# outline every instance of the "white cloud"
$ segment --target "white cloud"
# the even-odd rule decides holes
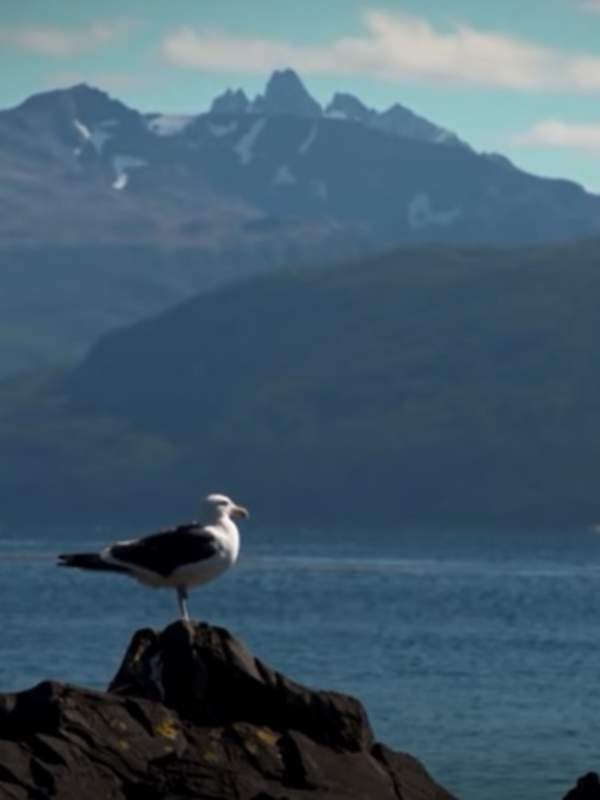
[[[514,136],[513,143],[521,146],[534,147],[554,147],[596,152],[600,152],[600,123],[572,123],[550,119],[538,122],[522,133]]]
[[[85,52],[97,49],[111,43],[125,35],[131,29],[131,23],[123,19],[111,22],[96,21],[79,28],[69,28],[53,26],[8,26],[0,27],[0,43],[20,49],[57,58],[75,56]]]
[[[329,59],[324,58],[319,48],[294,45],[290,43],[250,37],[235,37],[210,29],[195,30],[184,27],[168,35],[162,42],[162,52],[167,61],[176,66],[195,69],[231,71],[249,70],[260,72],[282,65],[293,64],[307,72],[328,71]]]
[[[600,13],[600,0],[581,0],[579,5],[583,10],[588,11],[595,13]]]
[[[600,91],[600,57],[583,52],[573,54],[498,32],[479,30],[467,25],[458,24],[448,31],[437,30],[427,19],[402,13],[368,9],[363,15],[364,30],[361,36],[338,38],[319,46],[298,45],[288,41],[230,35],[222,31],[184,27],[174,31],[163,39],[161,49],[165,59],[175,66],[212,71],[249,71],[262,72],[284,66],[292,66],[304,73],[359,74],[401,81],[418,80],[429,82],[505,88],[523,91],[553,90],[583,92]]]

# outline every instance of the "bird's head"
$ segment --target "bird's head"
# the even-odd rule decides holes
[[[201,503],[201,511],[202,521],[208,524],[216,522],[223,518],[239,517],[248,518],[250,514],[245,507],[238,505],[226,495],[213,493],[206,496]]]

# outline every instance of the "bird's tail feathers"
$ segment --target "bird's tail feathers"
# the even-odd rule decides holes
[[[74,553],[72,554],[62,554],[58,556],[58,566],[79,568],[83,569],[101,571],[126,572],[126,568],[118,565],[109,563],[105,561],[96,553]]]

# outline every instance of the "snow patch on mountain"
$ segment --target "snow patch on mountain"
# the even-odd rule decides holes
[[[456,143],[457,139],[456,135],[446,129],[440,128],[435,134],[432,141],[437,144]]]
[[[126,170],[147,166],[148,162],[143,159],[127,155],[120,155],[112,157],[112,164],[116,174],[116,178],[112,185],[115,190],[123,190],[127,185],[129,176]]]
[[[150,131],[156,135],[163,137],[174,136],[182,131],[193,121],[194,117],[190,115],[183,115],[165,114],[163,115],[158,115],[147,120],[147,126]]]
[[[78,119],[74,119],[73,122],[74,126],[83,138],[87,141],[91,140],[91,133],[88,127]]]
[[[107,141],[112,138],[113,134],[111,132],[104,130],[101,126],[92,131],[91,141],[96,150],[98,154],[101,154]]]
[[[324,113],[326,117],[332,119],[344,120],[348,120],[349,118],[348,114],[344,111],[338,110],[328,110]]]
[[[318,127],[318,123],[313,123],[310,127],[308,134],[302,142],[299,147],[298,151],[300,155],[305,155],[314,142],[317,136]]]
[[[409,227],[414,230],[421,229],[430,225],[448,225],[454,222],[462,213],[462,209],[458,207],[451,209],[435,211],[429,195],[425,192],[420,192],[411,199],[408,204],[407,216]]]
[[[272,183],[273,186],[280,186],[293,185],[297,183],[297,179],[291,171],[287,164],[283,164],[278,167],[273,178]]]
[[[226,124],[221,124],[209,123],[208,129],[211,134],[216,137],[221,137],[226,136],[236,131],[238,127],[238,121],[232,121]]]
[[[255,121],[250,128],[241,138],[233,148],[238,155],[241,164],[245,166],[249,164],[253,158],[253,150],[258,138],[266,123],[266,119],[262,118]]]
[[[97,153],[101,155],[103,151],[105,143],[114,135],[112,131],[106,130],[118,125],[118,121],[113,119],[105,120],[92,129],[87,126],[79,119],[74,119],[73,124],[81,136],[86,142],[90,142],[94,147]]]

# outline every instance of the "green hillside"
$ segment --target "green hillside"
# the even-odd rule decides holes
[[[342,240],[334,234],[320,238],[315,231],[303,242],[309,232],[308,225],[295,230],[291,225],[289,231],[271,233],[271,242],[257,234],[254,242],[238,243],[232,235],[229,246],[207,247],[161,244],[91,244],[0,246],[0,378],[26,371],[73,362],[84,355],[92,343],[109,331],[161,312],[202,291],[257,273],[278,268],[294,259],[305,265],[358,252],[357,241]]]
[[[0,398],[0,446],[4,455],[0,485],[2,506],[8,515],[35,495],[38,506],[59,515],[170,514],[190,509],[199,491],[222,487],[258,507],[262,516],[287,514],[304,521],[328,516],[346,521],[360,518],[399,523],[411,517],[435,522],[452,520],[592,522],[600,518],[600,494],[597,489],[600,460],[600,243],[511,250],[435,247],[404,250],[327,270],[286,272],[257,278],[204,294],[159,317],[106,336],[77,369],[61,374],[4,383]]]

